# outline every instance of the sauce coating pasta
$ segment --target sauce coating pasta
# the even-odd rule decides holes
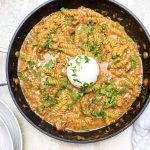
[[[129,108],[141,91],[142,75],[142,66],[137,44],[127,35],[124,28],[117,22],[115,22],[108,18],[88,8],[82,7],[76,9],[69,9],[61,8],[61,10],[50,15],[44,18],[37,24],[32,29],[27,36],[21,48],[20,53],[18,67],[18,75],[23,93],[31,107],[39,116],[54,126],[59,130],[72,131],[87,131],[96,129],[108,125],[121,117]],[[93,58],[98,62],[100,73],[95,84],[89,84],[85,83],[81,88],[74,87],[69,81],[67,77],[67,72],[66,72],[69,60],[73,57],[83,55],[85,55],[88,64],[88,56]],[[74,75],[76,77],[76,72],[73,67]]]

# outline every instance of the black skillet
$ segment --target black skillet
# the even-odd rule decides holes
[[[146,56],[149,55],[150,57],[150,38],[145,28],[142,24],[136,17],[135,15],[126,8],[120,4],[112,0],[55,0],[53,1],[49,1],[43,4],[37,8],[26,17],[16,31],[11,41],[8,52],[7,59],[6,69],[8,86],[12,97],[18,109],[25,118],[29,122],[36,128],[40,131],[49,136],[63,141],[77,143],[87,143],[94,142],[106,139],[114,136],[121,132],[131,125],[141,114],[147,106],[150,99],[148,101],[148,97],[150,93],[150,82],[148,82],[150,78],[150,59]],[[143,75],[144,83],[143,81],[142,91],[129,110],[119,119],[114,123],[110,125],[93,131],[85,132],[79,133],[81,132],[76,132],[68,133],[70,132],[59,131],[54,127],[43,120],[32,111],[27,102],[25,98],[19,85],[15,85],[12,78],[17,78],[17,72],[18,58],[14,56],[16,51],[20,50],[22,44],[27,35],[34,25],[40,21],[43,17],[48,15],[56,11],[60,10],[61,7],[70,8],[77,8],[81,6],[88,7],[96,11],[101,13],[105,16],[109,16],[112,20],[121,22],[119,23],[124,26],[126,31],[129,35],[131,37],[138,43],[142,61],[143,67]]]

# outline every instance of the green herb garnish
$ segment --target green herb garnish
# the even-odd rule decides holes
[[[118,55],[112,55],[112,59],[114,59],[118,58]]]
[[[70,18],[69,16],[67,20],[70,22],[76,21],[76,19],[74,17],[70,16]]]
[[[102,29],[105,30],[109,29],[109,26],[106,24],[102,24]]]
[[[105,121],[107,116],[106,111],[103,107],[99,112],[97,112],[93,110],[89,111],[92,113],[90,114],[96,117],[100,117],[103,121]]]
[[[132,42],[132,39],[129,37],[128,37],[124,39],[126,40],[124,41],[128,42]]]
[[[116,57],[118,58],[115,58],[113,62],[112,63],[112,64],[116,64],[120,62],[121,61],[120,57]]]
[[[36,38],[38,38],[39,34],[37,33],[35,33],[34,36]]]
[[[75,60],[77,65],[80,66],[81,64],[81,58],[79,57],[78,56]]]
[[[36,76],[39,77],[41,76],[41,72],[36,72]]]
[[[51,34],[55,34],[60,30],[56,28],[57,29],[53,29],[51,32]]]
[[[85,63],[89,63],[90,60],[88,56],[84,56],[85,62]]]
[[[34,61],[27,61],[27,65],[28,64],[30,68],[33,68],[34,64],[35,65]]]
[[[20,80],[25,80],[25,77],[19,77]]]
[[[92,101],[93,104],[97,104],[101,101],[97,98],[93,98]]]
[[[125,86],[130,86],[130,84],[128,82],[124,81],[122,85]]]
[[[114,82],[112,81],[106,82],[106,81],[102,84],[101,88],[97,89],[99,90],[94,90],[94,93],[101,95],[106,95],[107,99],[106,100],[103,104],[104,106],[108,106],[106,105],[111,104],[112,107],[114,107],[116,103],[116,96],[118,95],[118,91],[114,86]]]
[[[140,91],[142,87],[142,84],[138,84],[137,87]]]
[[[41,45],[41,48],[51,49],[52,47],[52,41],[53,39],[51,34],[49,34],[47,39],[45,43]]]
[[[136,68],[137,64],[136,60],[137,56],[136,55],[132,55],[131,57],[131,61],[132,65],[131,66],[131,70],[137,69]]]
[[[51,116],[52,114],[52,112],[48,112],[48,116]]]
[[[93,84],[94,83],[87,84],[89,83],[85,83],[80,87],[82,88],[80,88],[83,93],[85,93],[87,89],[91,87]]]
[[[51,59],[47,64],[44,65],[44,67],[49,68],[52,66],[53,62]]]
[[[94,50],[94,43],[92,44],[88,44],[87,47],[89,51],[89,52],[93,52]]]
[[[36,109],[38,112],[42,112],[44,110],[44,106],[42,104],[41,106],[37,106]]]
[[[82,114],[87,115],[87,112],[86,111],[82,109],[82,111],[81,109]]]
[[[84,50],[86,47],[86,45],[84,44],[80,45],[77,46],[82,50]]]
[[[63,6],[60,10],[62,13],[66,10]]]
[[[76,94],[72,89],[68,88],[67,89],[69,94],[72,100],[73,101],[69,104],[67,106],[68,109],[72,109],[73,107],[80,98],[81,97],[85,94],[81,92]]]
[[[122,95],[126,90],[126,88],[124,87],[122,88],[121,88],[118,94]]]
[[[49,84],[47,77],[44,82],[44,85],[50,85],[50,82]]]
[[[94,26],[90,24],[88,25],[87,26],[85,29],[86,30],[88,34],[93,34]]]
[[[24,53],[20,55],[21,58],[25,60],[26,58],[26,54]]]
[[[77,79],[73,79],[74,81],[82,84],[82,82]]]
[[[32,46],[37,46],[39,44],[37,42],[33,41],[32,42]]]
[[[83,125],[85,126],[82,126],[82,130],[88,131],[89,130],[87,126]]]
[[[57,103],[57,100],[56,99],[52,97],[47,93],[47,95],[46,93],[43,97],[44,101],[44,107],[51,107]]]
[[[71,40],[71,42],[74,43],[75,36],[75,32],[73,32],[70,34]]]
[[[102,61],[102,54],[99,52],[96,53],[97,60],[101,63]]]

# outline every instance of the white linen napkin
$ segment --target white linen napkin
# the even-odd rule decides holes
[[[136,150],[150,150],[150,104],[148,104],[147,108],[145,110],[138,120],[134,123],[133,129],[132,138],[133,149]],[[150,100],[150,97],[149,98]]]

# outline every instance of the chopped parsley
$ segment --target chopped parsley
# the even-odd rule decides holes
[[[105,30],[109,29],[109,26],[106,24],[102,24],[102,29]]]
[[[89,52],[93,52],[94,50],[94,43],[92,44],[88,44],[87,47],[89,51]]]
[[[41,45],[41,48],[50,49],[52,48],[52,41],[53,39],[51,34],[49,34],[47,39],[45,43]]]
[[[121,88],[118,94],[122,95],[126,90],[126,88],[124,87],[122,88]]]
[[[112,64],[116,64],[120,62],[121,61],[120,57],[116,57],[112,63]]]
[[[50,82],[49,84],[47,77],[44,82],[44,85],[50,85]]]
[[[106,106],[109,104],[112,104],[110,105],[114,108],[116,104],[116,96],[118,95],[118,91],[114,86],[113,82],[104,82],[101,87],[100,89],[94,91],[94,93],[101,95],[106,95],[107,98],[105,102],[103,102],[103,105]]]
[[[90,24],[88,25],[87,26],[85,29],[86,30],[88,34],[93,34],[94,26]]]
[[[93,84],[93,82],[89,83],[91,84],[85,83],[83,84],[80,89],[81,89],[82,92],[85,93],[87,89],[91,87]]]
[[[63,6],[60,10],[62,13],[66,10]]]
[[[30,68],[33,68],[35,64],[34,61],[27,61],[27,65],[28,64]]]
[[[95,43],[89,44],[84,44],[86,43],[79,45],[77,46],[82,50],[88,49],[89,52],[94,52],[94,47],[95,49],[94,44]]]
[[[53,29],[51,32],[51,34],[55,34],[60,30],[56,28],[57,29]]]
[[[86,46],[85,44],[82,44],[77,46],[82,50],[83,50],[87,47]]]
[[[37,33],[35,33],[34,36],[36,38],[38,38],[39,34]]]
[[[87,112],[86,111],[82,109],[81,111],[83,115],[87,115]]]
[[[98,62],[100,62],[101,64],[102,60],[102,54],[100,52],[96,52],[96,54],[95,54],[97,58]]]
[[[129,82],[124,81],[122,85],[125,86],[130,86]]]
[[[71,40],[71,42],[74,43],[75,36],[75,32],[73,32],[70,34]]]
[[[39,77],[41,76],[41,72],[36,72],[36,76]]]
[[[88,131],[89,130],[87,126],[83,125],[85,126],[82,126],[82,130]]]
[[[128,38],[125,38],[125,40],[128,44],[128,42],[132,42],[132,39],[130,37],[126,37]]]
[[[37,46],[39,44],[37,42],[33,41],[32,42],[32,46]]]
[[[68,88],[67,89],[69,94],[72,100],[73,101],[69,104],[67,106],[68,109],[72,109],[73,107],[80,98],[81,97],[85,94],[81,92],[76,94],[72,89]]]
[[[82,82],[77,79],[73,79],[74,81],[82,84]]]
[[[23,59],[26,59],[26,54],[24,53],[19,56]]]
[[[80,66],[81,64],[81,57],[77,57],[75,60],[77,65]]]
[[[142,84],[138,84],[137,87],[137,89],[141,90],[142,86]]]
[[[48,112],[48,116],[51,116],[52,114],[52,112]]]
[[[43,97],[44,101],[44,107],[51,107],[57,103],[57,100],[56,99],[52,97],[47,93],[47,95],[46,93]]]
[[[36,109],[38,112],[42,112],[44,110],[44,106],[42,104],[41,106],[37,106]]]
[[[52,66],[53,62],[51,59],[47,64],[44,65],[44,67],[49,68]]]
[[[93,104],[97,104],[101,101],[97,98],[93,98],[92,101]]]
[[[76,19],[74,17],[70,16],[70,18],[69,16],[67,20],[70,22],[76,21]]]
[[[116,55],[112,55],[112,59],[115,59],[119,57]]]
[[[25,80],[27,78],[23,77],[19,77],[20,80]]]
[[[84,56],[85,62],[85,63],[89,63],[90,60],[88,56]]]
[[[131,70],[137,69],[136,68],[137,64],[136,60],[137,56],[136,55],[132,55],[131,57],[131,61],[132,65],[131,66]]]
[[[107,116],[106,111],[103,107],[99,112],[93,111],[95,110],[90,110],[91,114],[92,115],[96,117],[100,117],[103,121],[105,121]]]

